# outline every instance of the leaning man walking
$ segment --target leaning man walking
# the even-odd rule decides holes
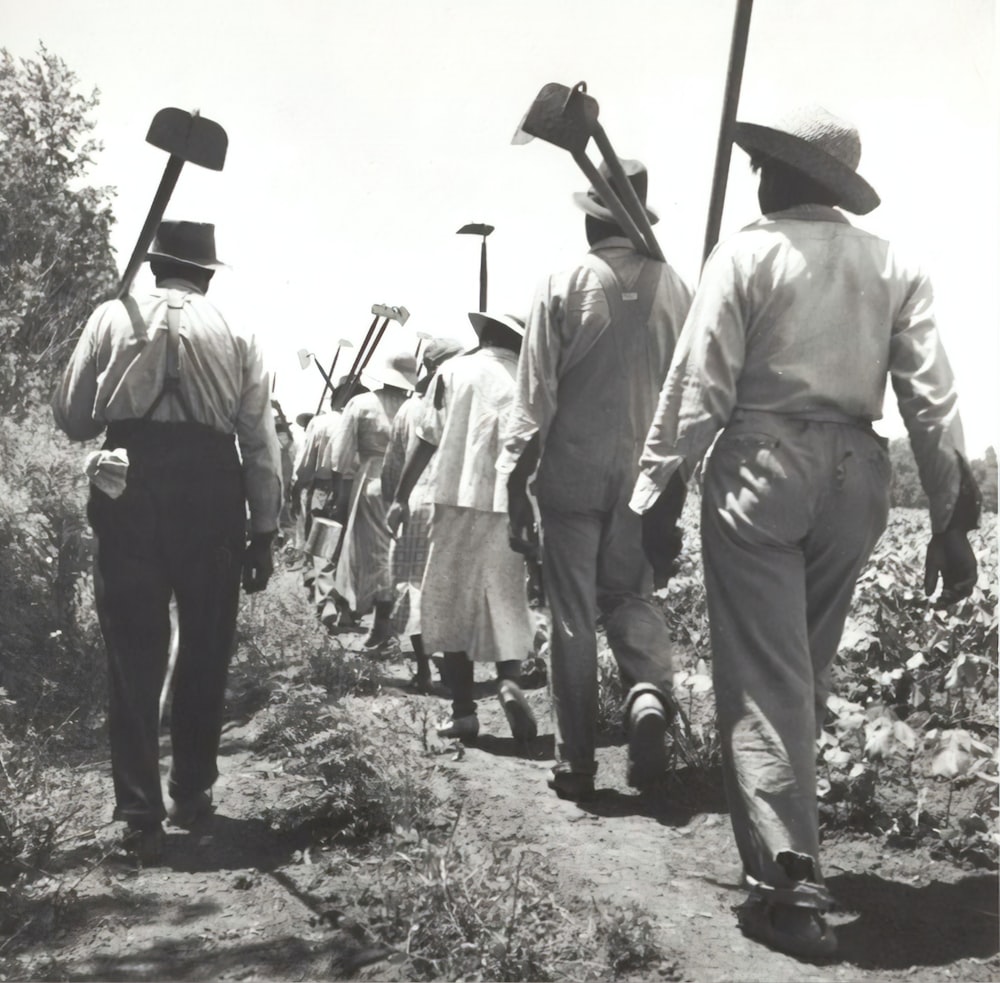
[[[204,296],[218,267],[212,224],[164,221],[147,257],[157,285],[147,297],[108,301],[97,308],[86,325],[52,402],[56,423],[72,440],[90,440],[105,432],[104,449],[89,456],[87,470],[91,480],[88,514],[97,543],[94,577],[97,610],[107,650],[109,673],[109,724],[116,819],[126,822],[125,847],[143,863],[158,863],[163,849],[163,818],[187,829],[210,811],[228,667],[233,647],[240,583],[248,593],[264,589],[272,571],[271,544],[277,529],[281,490],[279,449],[270,404],[269,384],[255,340],[237,334]],[[159,697],[167,672],[170,635],[169,606],[172,593],[177,603],[179,630],[170,726],[173,759],[168,781],[169,809],[164,809],[159,770]]]

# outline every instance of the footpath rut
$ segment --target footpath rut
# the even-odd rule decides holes
[[[738,860],[717,782],[678,779],[656,796],[641,798],[624,784],[625,747],[616,741],[599,748],[598,799],[582,806],[558,800],[545,783],[553,752],[549,694],[544,687],[528,692],[542,731],[527,753],[515,747],[485,675],[478,746],[436,755],[435,772],[452,804],[461,806],[455,836],[472,852],[506,846],[539,856],[556,873],[561,896],[591,902],[595,913],[634,905],[652,919],[665,958],[660,978],[727,981],[954,980],[985,981],[999,978],[996,873],[962,871],[921,851],[890,850],[871,838],[841,837],[823,848],[828,881],[843,910],[836,914],[842,959],[831,965],[808,965],[743,939],[730,908],[741,900]],[[195,832],[169,830],[166,862],[162,867],[134,870],[114,850],[118,827],[107,822],[112,785],[106,760],[77,768],[77,842],[52,873],[63,885],[57,904],[31,912],[30,940],[9,956],[0,948],[0,979],[147,980],[243,980],[400,979],[398,954],[373,942],[349,915],[351,900],[366,889],[364,862],[331,876],[310,852],[298,852],[270,829],[263,817],[297,780],[247,749],[253,722],[226,728],[214,816]],[[413,701],[428,726],[448,709],[441,695],[415,696],[388,685],[370,698],[381,716],[414,718]],[[406,678],[408,665],[383,665],[387,680]],[[420,746],[421,736],[401,726],[399,738]],[[362,636],[351,636],[344,644],[360,646]]]

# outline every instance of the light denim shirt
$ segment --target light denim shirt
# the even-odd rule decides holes
[[[839,210],[808,204],[762,217],[717,247],[707,261],[640,459],[640,473],[630,504],[640,514],[651,506],[678,467],[686,479],[737,408],[822,420],[853,420],[864,425],[881,417],[887,377],[891,380],[930,504],[934,530],[945,528],[956,503],[960,478],[956,454],[965,452],[953,376],[936,328],[931,283],[920,269],[907,265],[888,242],[851,225]]]
[[[166,280],[147,296],[135,298],[146,327],[146,338],[138,337],[124,305],[117,300],[101,304],[89,318],[52,400],[55,423],[73,440],[87,440],[99,436],[111,422],[143,418],[163,388],[166,362],[168,289],[179,291],[185,296],[180,322],[179,374],[181,391],[194,421],[223,433],[237,435],[253,533],[276,531],[281,501],[281,473],[280,452],[270,401],[270,384],[256,340],[236,333],[203,294],[184,279]],[[161,400],[150,418],[156,421],[183,422],[189,419],[179,401],[169,397]]]

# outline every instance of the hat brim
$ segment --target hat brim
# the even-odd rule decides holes
[[[524,337],[525,327],[512,318],[506,315],[493,315],[481,312],[469,312],[468,317],[478,337],[480,337],[486,325],[492,322],[512,331],[520,337]]]
[[[150,251],[146,255],[146,261],[157,259],[164,259],[185,265],[210,270],[229,269],[228,265],[219,261],[200,261],[189,258],[183,258],[167,253]]]
[[[588,214],[603,221],[618,225],[618,221],[611,210],[596,200],[586,192],[574,192],[572,196],[575,205]],[[656,225],[659,220],[658,214],[648,206],[644,207],[650,225]]]
[[[386,367],[375,370],[367,369],[362,374],[372,381],[379,384],[402,389],[410,392],[415,388],[416,378],[412,378],[397,370]]]
[[[867,214],[880,204],[880,198],[871,185],[851,168],[807,141],[784,131],[757,124],[736,122],[733,141],[752,157],[762,157],[776,159],[802,172],[837,195],[841,207],[857,215]]]

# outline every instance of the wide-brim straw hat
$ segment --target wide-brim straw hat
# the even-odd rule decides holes
[[[650,224],[656,224],[659,220],[657,213],[646,204],[648,181],[648,171],[641,161],[629,159],[619,159],[625,173],[643,206]],[[573,197],[574,203],[587,213],[603,221],[618,224],[618,220],[603,201],[593,186],[585,192],[574,192]],[[623,193],[617,187],[606,162],[603,160],[598,170],[621,198]]]
[[[444,337],[435,337],[428,341],[422,352],[422,361],[429,370],[435,369],[449,359],[466,351],[467,345],[456,339]]]
[[[880,198],[870,184],[856,172],[862,151],[858,130],[853,125],[819,106],[807,106],[795,110],[772,126],[736,122],[734,141],[756,161],[775,159],[803,173],[838,196],[838,205],[853,213],[861,215],[870,212],[880,204]]]
[[[468,316],[477,336],[481,336],[485,326],[491,322],[512,331],[520,337],[524,337],[525,329],[525,322],[521,319],[511,315],[499,314],[492,314],[484,312],[469,312]]]
[[[183,221],[164,220],[160,223],[154,240],[146,256],[146,260],[157,259],[167,259],[204,269],[215,270],[225,268],[227,264],[220,262],[216,254],[214,224]]]
[[[398,351],[386,355],[378,364],[366,366],[364,375],[374,381],[383,385],[412,391],[415,387],[417,370],[415,355],[408,351]]]

